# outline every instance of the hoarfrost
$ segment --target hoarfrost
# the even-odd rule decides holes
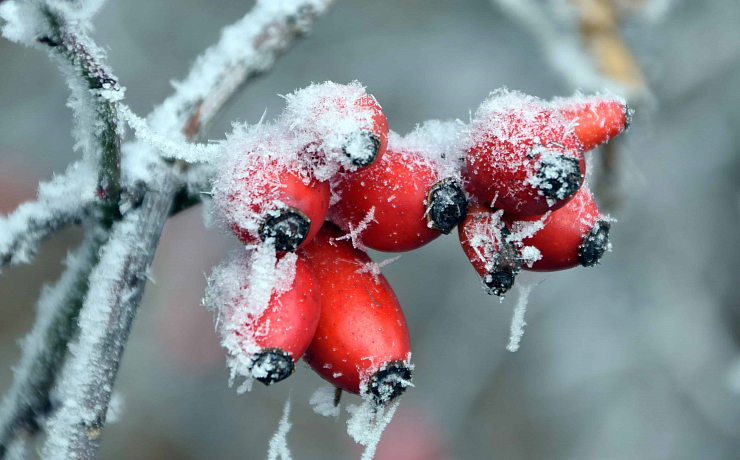
[[[227,363],[231,371],[230,386],[238,377],[244,377],[244,382],[236,389],[239,394],[251,389],[254,377],[252,366],[252,355],[261,350],[254,339],[267,333],[266,326],[257,326],[256,322],[268,307],[272,295],[279,294],[288,290],[294,281],[297,256],[293,253],[286,254],[278,262],[274,246],[267,242],[247,251],[241,250],[232,253],[229,258],[213,270],[208,280],[203,305],[214,314],[215,327],[221,338],[221,344],[227,351]]]
[[[381,274],[381,268],[399,259],[402,256],[398,256],[386,259],[379,263],[376,263],[372,261],[365,263],[362,267],[357,270],[358,273],[370,273],[373,277],[376,284],[379,284],[379,278]]]
[[[396,411],[400,402],[397,398],[386,407],[377,405],[370,396],[365,395],[361,404],[349,404],[346,409],[350,416],[347,422],[347,433],[353,438],[356,443],[365,446],[365,450],[362,455],[361,460],[372,460],[384,429],[391,422],[392,418]]]
[[[269,442],[269,447],[267,460],[277,460],[278,458],[282,460],[292,460],[291,452],[289,450],[286,437],[292,425],[289,420],[291,400],[289,397],[284,406],[282,418],[280,420],[278,429]]]
[[[121,418],[125,410],[125,397],[119,392],[114,392],[111,396],[106,416],[106,423],[108,424],[117,423]]]
[[[313,411],[318,414],[327,417],[339,417],[341,410],[341,404],[335,404],[336,394],[336,389],[330,385],[326,385],[317,389],[311,396],[308,403],[313,407]]]
[[[48,331],[53,328],[61,320],[72,317],[72,310],[75,308],[67,298],[78,296],[80,279],[85,278],[92,267],[97,250],[96,236],[91,232],[76,251],[68,255],[65,261],[66,269],[55,285],[43,288],[36,306],[36,320],[30,333],[20,341],[22,356],[19,364],[14,369],[14,380],[0,407],[0,432],[7,432],[8,427],[15,423],[17,405],[25,405],[29,407],[37,407],[40,403],[37,387],[47,381],[49,370],[45,365],[40,366],[37,364],[53,362],[56,348],[56,343],[49,343]]]
[[[185,140],[175,140],[165,135],[153,131],[148,125],[146,120],[133,113],[129,107],[124,104],[118,104],[119,111],[122,117],[135,132],[137,138],[152,147],[157,149],[163,153],[163,156],[177,159],[188,162],[195,162],[210,163],[215,162],[221,151],[221,146],[217,144],[199,144],[186,142]]]
[[[372,206],[363,219],[358,223],[357,227],[353,227],[351,223],[349,223],[349,231],[346,235],[336,238],[339,241],[348,239],[351,240],[353,247],[366,252],[369,249],[361,242],[360,235],[363,231],[367,229],[369,224],[374,221],[375,206]]]
[[[236,125],[223,144],[222,154],[218,159],[218,173],[213,183],[212,196],[218,211],[228,225],[237,227],[256,239],[264,214],[282,207],[281,190],[287,187],[286,180],[297,180],[310,185],[312,178],[310,172],[302,162],[294,139],[283,125],[261,123],[253,126],[243,125]]]
[[[95,191],[97,186],[96,171],[86,162],[77,162],[68,168],[66,172],[45,183],[39,185],[37,201],[33,201],[22,204],[6,218],[0,217],[0,265],[7,263],[14,264],[29,263],[38,249],[38,245],[45,237],[64,224],[83,220],[88,208],[96,199]]]
[[[188,124],[188,117],[194,113],[197,126],[208,123],[223,104],[252,75],[259,75],[272,67],[279,55],[290,47],[296,37],[308,32],[315,18],[321,15],[333,0],[259,0],[250,12],[234,24],[223,28],[218,43],[205,51],[194,63],[186,79],[171,83],[176,91],[148,117],[152,129],[173,139],[186,140],[182,128]]]
[[[353,160],[368,161],[368,146],[359,133],[372,128],[374,111],[365,101],[372,97],[365,92],[365,88],[357,80],[346,85],[330,82],[314,84],[284,96],[287,105],[278,123],[285,124],[295,137],[301,149],[314,159],[311,166],[314,176],[321,181],[328,180],[342,169],[355,170],[359,167],[353,164]]]
[[[397,151],[404,151],[417,153],[432,163],[440,178],[453,178],[459,182],[461,180],[460,167],[464,159],[464,147],[461,143],[466,126],[461,120],[449,121],[429,120],[416,126],[414,130],[404,136],[399,135],[392,131],[389,132],[389,147]]]

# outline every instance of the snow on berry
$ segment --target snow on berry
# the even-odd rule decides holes
[[[575,123],[568,120],[548,102],[520,93],[504,89],[494,92],[478,109],[467,131],[467,138],[463,143],[465,147],[466,168],[477,196],[489,205],[495,200],[495,206],[508,213],[522,215],[540,215],[563,206],[570,200],[582,183],[586,169],[579,141],[574,131]]]
[[[371,164],[383,155],[387,144],[388,128],[387,121],[380,106],[374,98],[365,92],[365,88],[358,81],[345,85],[329,82],[311,85],[286,96],[286,107],[279,121],[287,126],[306,153],[312,160],[314,175],[320,180],[327,180],[339,170],[354,170]]]
[[[287,253],[278,259],[275,250],[268,245],[261,245],[250,251],[239,250],[215,269],[209,278],[203,303],[214,315],[217,330],[221,337],[222,346],[228,351],[227,362],[231,370],[231,383],[238,377],[244,377],[246,382],[238,388],[239,393],[250,389],[254,378],[268,384],[283,379],[293,372],[295,362],[301,357],[314,335],[320,314],[319,294],[317,281],[310,266],[294,253]]]
[[[467,215],[458,228],[458,234],[462,248],[475,270],[481,278],[484,288],[488,294],[502,296],[514,285],[515,278],[521,268],[521,256],[513,243],[509,238],[509,230],[501,219],[502,211],[494,211],[482,203],[475,201],[471,201],[468,206]]]
[[[254,126],[238,126],[224,144],[219,166],[219,173],[213,185],[213,199],[221,215],[238,238],[248,246],[273,237],[278,251],[293,251],[310,240],[318,231],[325,218],[329,203],[329,184],[316,180],[302,161],[295,139],[282,125],[261,123]]]

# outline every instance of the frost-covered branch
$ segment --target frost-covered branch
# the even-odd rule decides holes
[[[67,268],[54,286],[44,288],[37,305],[37,319],[32,330],[22,341],[23,355],[19,364],[15,369],[14,381],[0,408],[0,458],[4,458],[5,453],[15,440],[24,438],[37,432],[39,428],[39,417],[45,415],[50,407],[49,392],[57,372],[61,366],[68,342],[76,329],[76,322],[83,298],[87,290],[89,274],[97,260],[98,251],[106,236],[106,232],[99,228],[91,228],[86,234],[85,240],[75,252],[69,255],[66,262]]]
[[[120,165],[121,161],[120,140],[121,134],[116,103],[123,98],[124,90],[105,63],[105,53],[86,34],[88,17],[101,5],[100,1],[50,1],[43,2],[10,0],[0,6],[0,15],[6,22],[2,30],[4,37],[28,45],[33,44],[47,48],[51,56],[57,61],[71,91],[71,96],[68,105],[73,109],[75,122],[73,133],[76,141],[76,148],[82,149],[84,161],[98,168],[98,181],[96,193],[104,205],[101,209],[108,215],[115,214],[120,186]]]
[[[5,266],[31,262],[41,242],[56,231],[68,224],[80,222],[98,202],[95,192],[95,178],[94,171],[90,171],[85,163],[75,163],[63,174],[46,183],[40,183],[37,200],[24,203],[6,218],[0,218],[0,270]]]
[[[263,75],[274,66],[278,58],[292,47],[297,39],[307,34],[316,20],[336,0],[259,0],[253,9],[239,21],[223,29],[219,41],[199,56],[185,79],[175,83],[176,92],[151,114],[148,121],[153,130],[174,139],[193,140],[216,116],[226,104],[244,85]]]
[[[168,171],[163,173],[158,185],[147,190],[141,206],[132,210],[112,226],[110,238],[101,251],[99,261],[89,277],[89,288],[79,315],[79,337],[69,346],[70,352],[55,388],[57,393],[54,398],[60,403],[47,423],[47,439],[42,456],[47,459],[93,459],[97,452],[101,431],[105,424],[107,409],[120,362],[136,312],[142,298],[149,268],[164,224],[169,213],[177,187],[173,174]]]

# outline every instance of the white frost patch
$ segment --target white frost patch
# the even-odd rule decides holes
[[[355,442],[366,447],[362,455],[361,460],[372,460],[384,429],[390,422],[397,409],[400,402],[398,398],[387,407],[379,406],[373,402],[371,396],[364,396],[361,404],[349,404],[346,409],[350,416],[347,422],[347,433],[353,438]]]
[[[146,120],[138,116],[125,104],[119,103],[118,105],[119,111],[122,117],[135,132],[136,138],[161,151],[164,157],[173,158],[188,162],[212,163],[216,160],[220,153],[222,148],[220,144],[196,144],[170,138],[165,135],[154,132],[148,125]]]
[[[373,126],[373,118],[374,110],[368,106],[368,101],[375,101],[358,81],[353,81],[346,85],[329,82],[314,84],[285,96],[286,107],[278,122],[287,126],[296,139],[301,149],[314,159],[311,166],[316,179],[323,181],[328,180],[342,169],[353,171],[357,169],[351,160],[368,161],[369,147],[366,138],[358,135],[362,130],[370,130]]]
[[[121,419],[123,414],[125,410],[125,397],[119,392],[114,392],[111,396],[106,416],[106,424],[117,423]]]
[[[258,320],[268,307],[272,296],[281,294],[291,288],[294,280],[297,256],[293,253],[287,253],[278,262],[274,246],[267,242],[247,251],[239,250],[214,269],[209,279],[202,304],[214,314],[215,327],[221,338],[221,344],[227,351],[227,363],[231,371],[230,386],[237,378],[244,377],[244,381],[237,389],[238,394],[250,390],[257,370],[252,368],[252,356],[261,349],[256,342],[257,337],[267,334],[269,325],[260,325]]]
[[[55,227],[67,222],[83,219],[89,205],[96,200],[97,174],[90,164],[85,162],[77,162],[69,167],[67,171],[48,182],[39,184],[37,201],[33,201],[22,204],[6,218],[0,217],[0,258],[7,254],[11,265],[31,262],[40,242],[49,232],[49,227]]]
[[[376,263],[372,261],[363,265],[360,269],[357,270],[358,273],[370,273],[373,277],[376,284],[379,284],[379,277],[381,274],[381,268],[399,259],[401,257],[400,255],[392,258],[386,259],[379,263]]]
[[[388,147],[396,151],[417,153],[423,157],[426,161],[431,162],[440,179],[449,177],[461,183],[461,174],[460,167],[464,158],[464,146],[461,142],[464,133],[467,126],[460,120],[447,121],[429,120],[416,126],[414,130],[402,137],[392,131],[389,132],[389,138]]]
[[[341,404],[334,405],[336,390],[332,385],[326,385],[317,389],[312,395],[309,400],[309,404],[313,407],[313,411],[318,414],[327,417],[339,417],[341,410]]]
[[[524,316],[528,302],[530,292],[537,284],[531,283],[533,284],[519,284],[517,287],[519,291],[519,296],[515,307],[513,313],[510,330],[510,338],[506,349],[511,352],[515,352],[519,349],[521,339],[524,333],[524,327],[526,323],[524,320]]]
[[[354,248],[367,252],[368,248],[360,241],[360,234],[367,229],[370,223],[375,221],[374,216],[375,210],[375,206],[372,206],[363,219],[358,223],[357,227],[353,227],[351,223],[349,223],[349,231],[346,235],[336,238],[338,241],[350,239]]]
[[[292,425],[289,421],[291,399],[289,398],[285,403],[281,420],[280,420],[278,429],[269,442],[269,447],[267,460],[277,460],[278,458],[282,460],[291,460],[292,458],[290,450],[289,450],[286,437]]]

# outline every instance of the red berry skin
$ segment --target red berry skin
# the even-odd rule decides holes
[[[437,172],[431,163],[418,153],[407,152],[390,149],[386,151],[383,157],[371,165],[354,172],[339,173],[333,184],[334,193],[341,198],[329,210],[329,220],[338,225],[345,233],[357,228],[374,206],[374,218],[359,235],[363,244],[373,249],[390,252],[410,251],[426,244],[437,238],[442,233],[430,227],[427,220],[425,203],[429,190],[439,179]]]
[[[365,253],[354,248],[348,240],[335,240],[345,234],[328,222],[310,244],[298,252],[311,262],[320,285],[322,310],[316,333],[303,359],[323,378],[337,387],[357,395],[361,390],[361,383],[385,365],[397,360],[406,361],[410,353],[410,342],[405,318],[394,292],[381,273],[374,277],[370,272],[358,272],[372,261]]]
[[[273,292],[266,310],[257,318],[251,318],[243,327],[243,335],[254,338],[257,345],[263,349],[277,348],[289,353],[295,363],[302,357],[314,337],[320,318],[321,308],[319,283],[309,263],[303,258],[299,256],[296,261],[296,269],[294,281],[290,289],[282,293]],[[248,286],[243,286],[244,291]]]
[[[540,215],[563,206],[568,202],[583,181],[586,168],[579,141],[562,115],[547,108],[534,105],[525,109],[492,112],[470,125],[474,141],[465,154],[467,170],[477,197],[486,203],[513,215]],[[551,167],[564,171],[558,183],[549,183],[538,176]]]
[[[588,187],[584,186],[578,192],[574,198],[564,207],[551,213],[544,221],[544,227],[539,230],[531,237],[525,238],[520,242],[524,246],[533,246],[539,250],[542,257],[532,264],[531,268],[525,265],[525,269],[535,271],[554,271],[572,268],[579,265],[594,266],[608,248],[608,234],[610,226],[600,212]],[[517,217],[513,219],[508,216],[503,216],[515,232],[519,222],[534,222],[540,220],[542,216]]]
[[[607,142],[627,129],[631,115],[631,111],[625,102],[619,100],[600,97],[592,97],[585,100],[569,103],[565,100],[560,111],[567,120],[572,121],[576,120],[575,133],[582,145],[583,151],[588,151],[599,145]]]
[[[501,295],[508,291],[514,284],[514,277],[521,269],[521,258],[513,244],[504,240],[509,236],[509,230],[494,210],[479,202],[472,200],[468,202],[467,216],[458,226],[458,235],[463,250],[475,270],[483,281],[484,289],[490,294]]]
[[[261,239],[260,230],[265,222],[272,214],[287,207],[300,211],[309,219],[310,225],[307,234],[298,247],[305,246],[318,232],[326,217],[330,199],[330,186],[328,182],[320,182],[312,178],[305,182],[305,178],[295,169],[286,164],[269,159],[259,158],[249,164],[248,171],[242,171],[240,182],[231,188],[226,198],[227,203],[222,210],[227,219],[229,226],[240,241],[246,245],[258,244]],[[245,222],[250,225],[241,225]]]

